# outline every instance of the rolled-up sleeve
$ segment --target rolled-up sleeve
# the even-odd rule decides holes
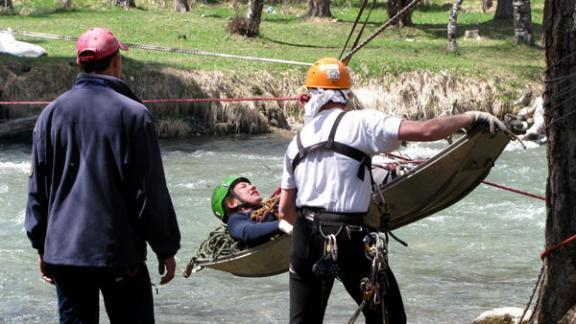
[[[281,181],[281,185],[280,185],[282,189],[292,189],[296,188],[296,184],[294,176],[294,171],[292,168],[292,159],[289,157],[293,149],[294,151],[294,140],[289,145],[287,149],[284,157],[283,172]]]

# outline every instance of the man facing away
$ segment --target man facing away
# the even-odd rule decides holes
[[[105,28],[92,28],[83,34],[76,43],[77,64],[82,72],[77,75],[73,88],[56,99],[43,110],[34,129],[32,153],[32,173],[29,180],[29,193],[24,226],[32,245],[39,252],[39,263],[42,279],[55,285],[58,298],[58,306],[61,323],[97,323],[99,315],[99,293],[101,290],[108,316],[112,323],[154,323],[151,280],[145,263],[148,242],[158,259],[162,285],[170,282],[174,277],[176,266],[174,257],[180,246],[180,234],[172,202],[167,189],[156,132],[149,111],[120,78],[122,62],[119,50],[129,49]]]
[[[247,178],[238,176],[228,176],[222,183],[215,187],[212,197],[212,210],[217,217],[227,224],[230,236],[236,240],[240,241],[248,246],[254,246],[268,241],[272,236],[282,233],[291,234],[292,230],[292,225],[284,220],[278,220],[275,216],[276,205],[278,200],[277,194],[269,199],[265,202],[257,188]]]
[[[348,69],[342,62],[332,58],[323,58],[314,63],[307,73],[306,86],[310,93],[310,99],[305,106],[305,126],[289,145],[285,154],[279,211],[280,217],[294,223],[289,279],[290,283],[290,323],[321,323],[323,318],[335,277],[340,279],[349,294],[360,305],[363,299],[360,280],[368,276],[371,265],[365,253],[363,240],[367,234],[376,230],[363,225],[363,217],[368,209],[372,191],[370,169],[372,156],[397,149],[401,141],[431,141],[444,138],[462,128],[469,127],[476,123],[487,124],[493,132],[497,128],[506,129],[502,122],[488,113],[474,112],[423,121],[402,120],[374,110],[346,111],[352,84]],[[385,277],[385,287],[381,287],[383,307],[364,307],[362,311],[367,323],[406,323],[406,317],[400,292],[392,271],[386,266]]]

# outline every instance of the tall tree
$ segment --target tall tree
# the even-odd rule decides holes
[[[392,17],[405,7],[412,1],[408,0],[388,0],[387,5],[387,12],[389,17]],[[396,22],[393,24],[401,27],[408,26],[412,25],[411,14],[412,16],[412,10],[411,10],[405,14]]]
[[[3,0],[2,3],[2,9],[9,9],[9,10],[13,9],[13,5],[12,0]]]
[[[454,52],[457,50],[456,35],[457,20],[458,12],[460,9],[463,0],[455,0],[449,17],[449,21],[447,29],[448,43],[447,50],[450,52]]]
[[[113,0],[113,3],[117,6],[124,6],[125,9],[134,8],[136,7],[135,2],[135,0]]]
[[[494,17],[495,20],[512,20],[513,16],[513,3],[512,5],[513,0],[498,0],[496,9]]]
[[[514,28],[515,34],[515,44],[525,43],[531,47],[534,43],[532,28],[532,24],[531,9],[530,0],[514,0],[513,3]]]
[[[73,4],[73,0],[62,0],[62,5],[64,9],[68,9],[72,8]]]
[[[250,29],[255,36],[259,35],[259,28],[261,23],[261,19],[264,5],[264,0],[249,0],[248,7],[248,11],[246,17],[247,23]]]
[[[174,7],[176,12],[180,12],[182,13],[191,11],[187,0],[174,0]]]
[[[330,0],[309,0],[308,3],[309,6],[308,11],[308,16],[311,17],[332,17],[332,16],[330,8]]]
[[[539,291],[539,303],[536,307],[534,316],[539,323],[557,323],[576,303],[576,241],[562,245],[558,249],[560,243],[576,234],[576,166],[576,106],[573,101],[576,94],[576,39],[575,0],[546,0],[544,8],[543,40],[546,51],[545,92],[544,92],[546,132],[548,139],[547,155],[548,159],[548,176],[546,188],[547,204],[547,214],[545,230],[545,241],[546,253],[544,257],[544,279]]]
[[[255,37],[259,35],[259,30],[263,9],[264,4],[264,0],[249,0],[248,7],[248,11],[246,17],[237,17],[232,20],[228,25],[228,30],[230,34],[238,34],[249,37]]]
[[[482,0],[482,11],[485,13],[492,7],[493,3],[493,1],[491,0]]]

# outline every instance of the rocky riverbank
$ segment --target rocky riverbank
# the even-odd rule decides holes
[[[491,80],[473,80],[446,73],[431,73],[423,71],[395,75],[387,74],[377,78],[368,79],[353,73],[355,84],[354,108],[370,107],[394,115],[412,119],[424,119],[444,114],[473,110],[488,111],[500,117],[530,104],[530,99],[519,104],[512,99],[522,96],[522,89],[505,89],[503,81],[496,77]],[[125,60],[123,78],[141,99],[228,98],[272,97],[294,97],[303,92],[302,82],[305,70],[280,73],[272,73],[265,71],[258,73],[206,71],[189,71]],[[156,120],[159,135],[164,138],[183,138],[200,135],[243,133],[258,134],[270,132],[273,128],[286,129],[297,128],[301,121],[301,112],[296,100],[282,101],[257,101],[192,103],[188,102],[147,104]],[[0,62],[0,101],[50,101],[69,88],[77,71],[76,64],[70,59],[63,58],[21,59],[2,55]],[[0,123],[36,115],[44,105],[0,105]],[[540,92],[539,85],[528,85],[536,93]]]

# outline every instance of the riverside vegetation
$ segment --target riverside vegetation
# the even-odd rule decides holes
[[[446,111],[483,110],[500,116],[518,109],[512,102],[528,87],[537,94],[543,92],[540,78],[544,67],[544,52],[538,40],[534,47],[514,46],[512,21],[493,21],[493,11],[483,12],[480,0],[466,1],[458,18],[458,53],[447,53],[446,29],[451,2],[431,0],[419,6],[412,15],[414,26],[401,28],[391,27],[354,55],[350,63],[357,95],[356,105],[378,109],[394,115],[415,119],[432,117]],[[193,3],[189,13],[175,13],[166,2],[135,1],[138,8],[127,10],[115,7],[106,1],[74,0],[74,8],[65,10],[56,7],[53,0],[15,0],[13,10],[1,12],[0,28],[77,37],[89,27],[104,26],[110,29],[124,42],[238,55],[270,58],[311,63],[320,57],[339,55],[359,8],[359,1],[334,1],[331,5],[333,19],[310,19],[305,17],[306,2],[266,2],[259,37],[247,38],[227,34],[227,25],[231,18],[245,13],[246,3],[236,1],[207,3]],[[307,67],[302,66],[133,49],[124,53],[123,79],[144,99],[175,98],[219,98],[296,96],[304,91],[302,85]],[[202,134],[257,133],[269,132],[273,128],[289,128],[302,121],[297,101],[268,101],[264,102],[190,103],[147,104],[156,119],[160,136],[168,138],[183,138]],[[37,44],[45,48],[49,56],[31,59],[0,54],[0,100],[50,100],[68,89],[77,71],[74,60],[74,42],[17,36],[19,40]],[[0,122],[38,113],[42,106],[0,106]],[[363,34],[368,35],[388,19],[384,4],[378,3]],[[535,36],[540,34],[543,11],[543,0],[532,1],[532,14]],[[465,30],[479,30],[480,39],[467,39],[463,37]]]

